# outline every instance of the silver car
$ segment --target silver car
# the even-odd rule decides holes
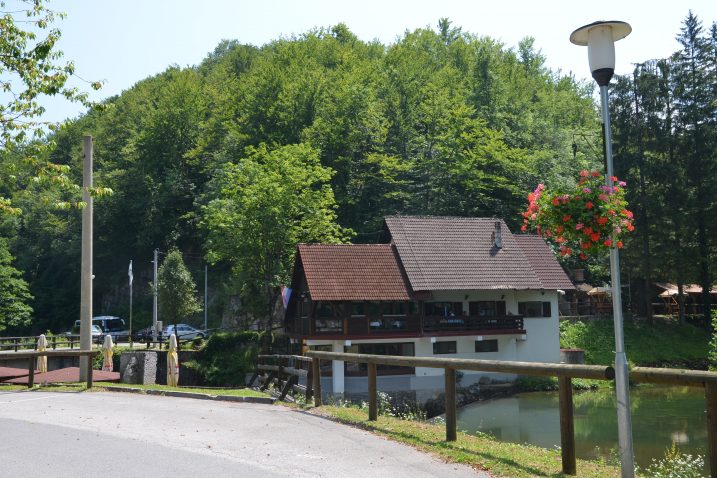
[[[204,330],[197,329],[187,324],[176,324],[176,332],[173,325],[168,326],[163,329],[162,334],[163,339],[168,339],[173,332],[177,337],[178,340],[192,340],[196,338],[205,338],[209,334]]]

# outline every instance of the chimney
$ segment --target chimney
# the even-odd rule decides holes
[[[497,249],[502,249],[502,243],[501,226],[501,222],[496,220],[495,225],[495,230],[493,235],[494,237],[494,244]]]

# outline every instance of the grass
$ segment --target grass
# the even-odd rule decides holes
[[[485,434],[471,435],[460,433],[456,442],[445,442],[445,426],[381,416],[374,422],[367,421],[366,411],[355,407],[324,406],[320,408],[315,408],[310,412],[334,419],[342,423],[362,428],[394,440],[414,447],[422,451],[434,454],[448,461],[465,464],[501,476],[520,478],[527,477],[562,477],[561,466],[560,450],[550,450],[534,446],[500,442],[493,437]],[[577,476],[590,478],[620,477],[620,468],[593,461],[577,460]]]
[[[219,396],[257,397],[270,397],[267,394],[250,389],[235,389],[213,388],[191,387],[172,387],[164,385],[141,385],[117,383],[99,382],[94,384],[98,389],[105,390],[107,386],[127,388],[137,388],[145,390],[177,391],[181,392],[200,393]]]
[[[674,320],[656,320],[652,326],[642,321],[628,321],[624,322],[625,348],[629,359],[634,365],[645,366],[661,364],[680,364],[700,360],[706,360],[708,356],[709,333],[705,330],[689,324],[680,325]],[[586,363],[600,365],[612,364],[614,357],[614,331],[612,319],[586,322],[578,321],[563,321],[560,325],[560,340],[562,348],[580,348],[585,350]]]

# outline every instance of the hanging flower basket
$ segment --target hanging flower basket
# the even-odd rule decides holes
[[[522,213],[524,218],[523,231],[536,230],[539,235],[550,239],[559,246],[561,255],[566,256],[577,254],[581,260],[587,259],[589,255],[601,252],[613,247],[622,248],[625,236],[634,229],[633,213],[626,208],[625,189],[626,183],[613,176],[613,186],[606,186],[604,176],[599,172],[582,170],[580,179],[575,189],[567,192],[548,190],[544,184],[539,184],[535,190],[528,195],[528,209]]]

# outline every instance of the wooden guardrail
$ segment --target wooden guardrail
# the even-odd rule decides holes
[[[23,350],[36,350],[39,336],[20,336],[16,337],[0,337],[0,351],[11,349],[16,352]],[[79,347],[80,343],[79,335],[75,334],[63,334],[61,335],[54,335],[46,337],[49,348],[54,350],[58,347],[68,347],[73,350],[75,346]],[[102,343],[103,337],[99,336],[93,338],[93,343]]]
[[[0,361],[7,360],[28,359],[28,388],[34,387],[34,379],[36,359],[41,356],[54,357],[52,356],[73,357],[78,357],[87,356],[91,365],[93,356],[101,352],[98,350],[48,350],[44,351],[29,351],[7,352],[0,352]],[[87,384],[87,388],[92,388],[93,384],[93,371],[91,366],[88,367]]]
[[[564,474],[576,475],[575,443],[573,417],[572,378],[580,378],[602,380],[614,380],[614,369],[609,366],[598,366],[548,363],[423,357],[390,356],[314,351],[307,351],[306,355],[312,358],[314,406],[321,406],[320,360],[364,363],[368,364],[368,389],[369,403],[368,420],[376,421],[378,413],[377,401],[376,368],[378,364],[411,367],[443,368],[445,375],[445,401],[446,441],[455,441],[457,437],[456,428],[456,370],[468,370],[557,377],[559,385],[559,398],[562,470]],[[711,477],[717,478],[717,373],[693,370],[634,367],[630,372],[630,381],[645,383],[662,383],[689,386],[704,386],[706,395],[708,438]]]
[[[279,391],[279,400],[284,400],[291,391],[302,393],[306,396],[307,401],[311,400],[313,393],[313,374],[311,366],[312,359],[303,356],[291,355],[258,355],[256,371],[246,386],[251,387],[257,379],[260,384],[260,390],[265,391],[273,382]],[[306,377],[306,386],[299,383],[301,377]]]

